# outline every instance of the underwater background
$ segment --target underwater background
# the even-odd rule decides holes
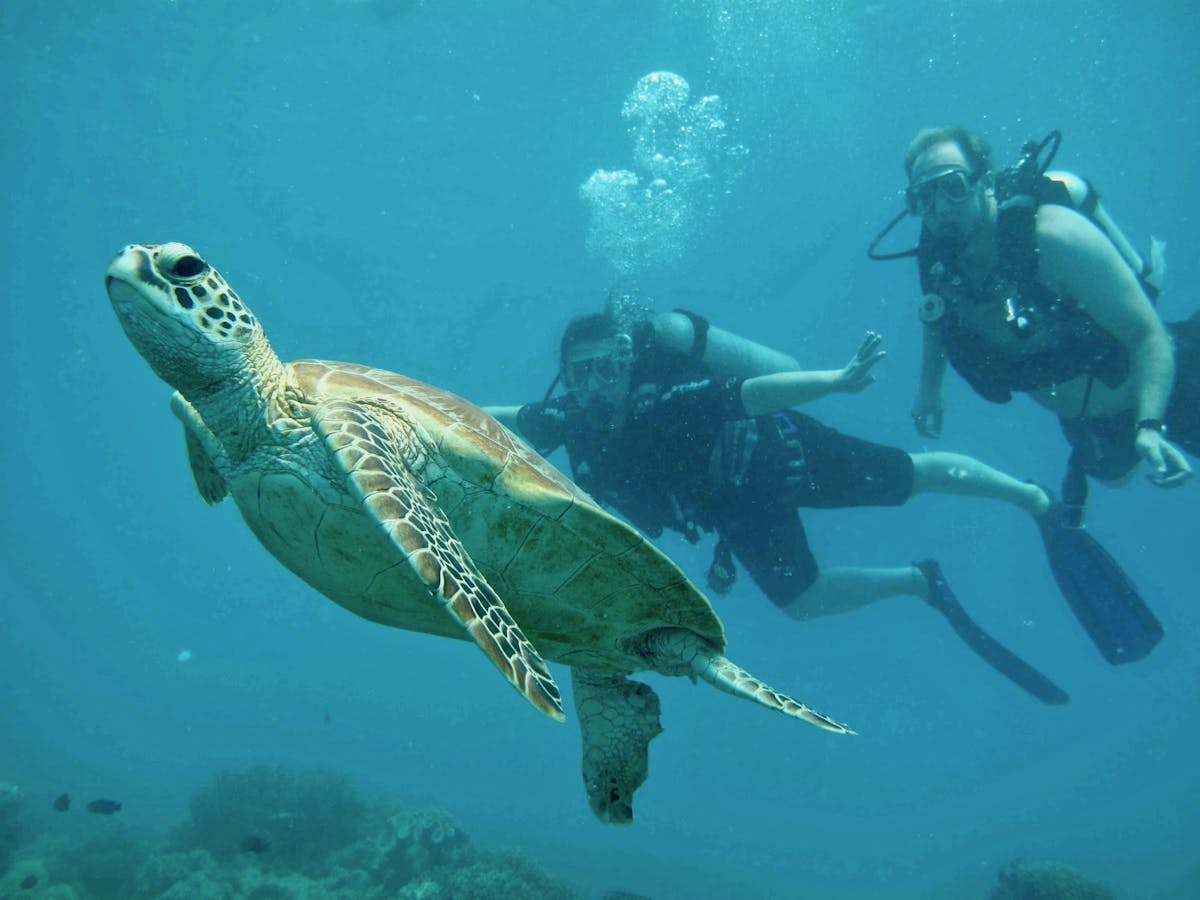
[[[1019,511],[978,501],[922,496],[901,509],[803,512],[811,542],[823,565],[896,565],[936,555],[963,603],[990,631],[1071,691],[1070,706],[1042,707],[980,663],[929,608],[909,597],[804,625],[783,617],[743,575],[718,608],[732,659],[860,732],[840,739],[678,678],[643,676],[663,698],[663,726],[630,828],[594,821],[580,781],[578,727],[537,716],[470,645],[375,626],[334,606],[267,557],[230,502],[210,509],[197,497],[168,394],[123,336],[102,287],[108,261],[127,242],[185,241],[219,269],[259,317],[280,356],[343,359],[392,369],[489,405],[539,400],[554,375],[556,340],[569,316],[598,309],[613,285],[636,285],[659,311],[681,306],[823,369],[843,365],[868,327],[884,333],[889,356],[869,392],[821,401],[806,410],[839,429],[914,451],[925,447],[908,419],[920,350],[913,262],[870,263],[864,248],[900,206],[903,150],[920,127],[959,121],[988,135],[1001,165],[1055,127],[1065,135],[1055,166],[1091,177],[1126,234],[1142,249],[1152,233],[1169,243],[1164,318],[1180,319],[1197,309],[1200,12],[1194,3],[1035,0],[487,2],[9,0],[0,5],[4,283],[3,598],[0,602],[0,782],[20,788],[13,865],[53,847],[60,857],[99,835],[163,833],[195,818],[196,796],[230,774],[333,771],[327,791],[443,810],[481,847],[516,850],[584,898],[622,890],[650,897],[984,898],[1012,859],[1060,861],[1128,898],[1199,897],[1200,606],[1196,603],[1197,483],[1166,493],[1137,477],[1121,491],[1094,489],[1088,522],[1141,587],[1168,635],[1147,660],[1113,669],[1094,650],[1054,586],[1036,530]],[[970,452],[1018,475],[1057,485],[1067,450],[1051,417],[1022,398],[998,410],[949,377],[943,448]],[[712,548],[667,536],[658,544],[701,582]],[[93,796],[122,801],[118,815],[90,816],[81,808]],[[277,837],[244,867],[287,852]],[[65,815],[50,805],[64,791],[81,801]],[[15,895],[51,889],[45,875]],[[907,221],[890,240],[915,238]]]

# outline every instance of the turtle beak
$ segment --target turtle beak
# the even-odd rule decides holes
[[[123,323],[132,318],[139,318],[151,311],[161,317],[162,311],[150,299],[141,286],[120,274],[114,274],[110,271],[105,278],[105,288],[113,308]]]
[[[105,276],[105,288],[114,312],[125,326],[130,319],[140,317],[145,304],[144,295],[133,283],[111,272]]]
[[[148,252],[142,245],[127,245],[112,261],[106,273],[105,285],[110,297],[115,302],[130,303],[139,292],[139,285],[144,284],[166,291],[169,287],[154,274]]]
[[[128,306],[136,299],[137,293],[129,284],[109,274],[105,279],[105,288],[111,301],[115,305]]]

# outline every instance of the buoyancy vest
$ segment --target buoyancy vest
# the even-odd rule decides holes
[[[935,239],[923,231],[917,254],[922,288],[926,296],[921,316],[928,326],[939,329],[949,363],[983,398],[1000,403],[1010,401],[1013,391],[1031,391],[1069,381],[1083,374],[1097,378],[1112,388],[1118,386],[1129,373],[1129,358],[1121,344],[1075,304],[1055,293],[1039,280],[1035,217],[1040,204],[1028,194],[999,200],[997,219],[997,263],[981,285],[973,286]],[[960,311],[965,305],[985,304],[1017,338],[1000,347],[964,325]]]

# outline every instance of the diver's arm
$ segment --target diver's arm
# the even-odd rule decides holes
[[[523,406],[489,406],[482,409],[543,456],[547,456],[564,444],[568,427],[566,416],[558,406],[542,402],[527,404]]]
[[[518,413],[521,408],[520,406],[487,406],[482,407],[483,411],[498,421],[510,430],[519,435],[521,434],[518,424]]]
[[[940,437],[942,432],[944,411],[943,386],[947,360],[940,331],[935,327],[926,325],[924,329],[922,359],[918,393],[911,412],[915,428],[922,436],[934,438]]]
[[[714,326],[708,326],[703,338],[703,351],[699,361],[717,377],[730,376],[749,378],[772,373],[798,370],[799,364],[796,359],[782,352]],[[656,314],[652,321],[656,342],[662,347],[678,353],[690,354],[695,352],[697,337],[695,324],[689,316],[678,312]]]
[[[1106,237],[1084,217],[1063,207],[1045,206],[1039,210],[1037,219],[1040,277],[1053,288],[1074,299],[1099,326],[1121,343],[1129,356],[1135,421],[1164,419],[1174,380],[1174,355],[1170,340],[1154,307],[1142,292],[1134,275]],[[1191,468],[1183,454],[1159,431],[1143,427],[1133,436],[1138,453],[1154,470],[1150,479],[1160,486],[1176,486],[1191,476]]]
[[[878,348],[882,337],[869,331],[851,361],[843,369],[818,371],[788,371],[749,378],[742,383],[741,399],[746,415],[752,417],[771,413],[816,400],[836,392],[857,393],[873,383],[876,378],[869,372],[887,353]]]

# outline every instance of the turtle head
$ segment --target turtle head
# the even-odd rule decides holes
[[[122,327],[135,347],[164,381],[184,393],[216,387],[240,375],[267,344],[260,325],[219,273],[191,248],[178,242],[156,245],[127,245],[114,259],[107,272],[106,289]]]

